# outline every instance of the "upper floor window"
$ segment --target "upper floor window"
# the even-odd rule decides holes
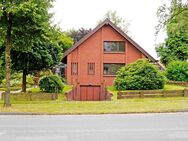
[[[71,74],[73,75],[77,75],[78,73],[78,63],[76,62],[72,62],[71,65]]]
[[[125,64],[119,63],[104,63],[104,65],[102,66],[104,66],[103,70],[103,74],[106,75],[116,75],[116,73],[121,67],[125,66]]]
[[[125,52],[125,42],[123,41],[105,41],[104,44],[104,52]]]
[[[95,63],[88,63],[88,75],[94,75],[95,73]]]

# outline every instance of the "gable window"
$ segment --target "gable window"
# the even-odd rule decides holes
[[[125,66],[125,64],[117,63],[104,63],[103,68],[104,66],[103,70],[103,74],[106,75],[116,75],[116,73],[121,67]]]
[[[95,63],[88,63],[88,75],[94,75],[95,73]]]
[[[72,62],[71,65],[71,74],[73,75],[77,75],[78,73],[78,63],[76,62]]]
[[[104,44],[104,52],[125,52],[125,42],[123,41],[105,41]]]

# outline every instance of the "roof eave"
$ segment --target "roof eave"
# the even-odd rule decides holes
[[[147,52],[139,45],[126,34],[119,28],[112,23],[109,19],[107,19],[105,20],[94,29],[89,33],[85,36],[79,41],[76,43],[69,49],[64,53],[63,58],[64,58],[69,54],[81,44],[96,32],[102,27],[105,25],[109,25],[113,28],[119,33],[127,40],[131,43],[140,51],[151,60],[154,62],[158,61]]]

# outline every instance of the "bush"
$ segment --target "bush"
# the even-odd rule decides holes
[[[155,65],[151,63],[147,60],[138,60],[137,62],[127,65],[129,66],[123,67],[117,72],[116,80],[115,78],[114,84],[116,89],[119,90],[147,90],[160,89],[164,88],[165,82],[165,77]]]
[[[49,76],[45,76],[40,79],[39,84],[40,89],[43,91],[51,93],[58,93],[62,91],[64,86],[64,85],[60,77],[56,75],[51,75]]]
[[[188,62],[175,61],[170,63],[169,64],[167,67],[166,71],[166,75],[169,80],[176,81],[181,81],[188,82]]]

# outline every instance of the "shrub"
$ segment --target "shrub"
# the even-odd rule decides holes
[[[49,76],[45,76],[40,79],[39,84],[40,89],[43,91],[51,93],[58,93],[62,91],[64,86],[64,85],[60,77],[56,75],[51,75]]]
[[[176,81],[181,81],[188,82],[188,62],[175,61],[170,63],[169,64],[167,67],[166,71],[166,75],[169,80]]]
[[[114,84],[116,89],[121,90],[147,90],[160,89],[164,88],[165,82],[165,77],[162,73],[155,65],[151,63],[147,60],[138,60],[137,62],[130,64],[127,66],[121,68],[117,73],[116,80],[115,78]]]

